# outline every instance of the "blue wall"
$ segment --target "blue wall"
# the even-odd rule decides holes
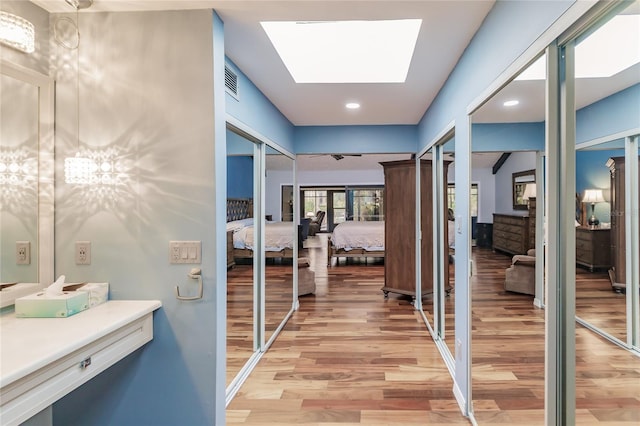
[[[268,138],[290,152],[294,152],[294,126],[246,76],[229,58],[225,58],[228,67],[238,74],[238,85],[239,101],[228,94],[225,94],[226,110],[227,113],[245,124],[255,131]]]
[[[583,142],[631,129],[636,129],[640,128],[640,83],[616,93],[577,111],[576,118],[577,122],[576,139],[577,143]]]
[[[229,156],[227,159],[227,198],[253,198],[253,157],[241,156]]]
[[[474,152],[509,151],[541,151],[545,149],[545,122],[537,123],[510,123],[488,124],[472,124],[472,149]]]
[[[382,125],[378,126],[368,125],[361,126],[303,126],[295,127],[294,133],[295,139],[295,152],[308,154],[319,153],[390,153],[417,152],[417,127],[413,125]]]

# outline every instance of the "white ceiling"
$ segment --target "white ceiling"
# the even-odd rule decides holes
[[[420,1],[375,1],[353,0],[295,1],[183,0],[139,0],[135,1],[115,0],[94,0],[93,6],[81,12],[192,9],[214,8],[225,23],[225,53],[294,125],[355,125],[378,124],[416,124],[434,99],[471,39],[493,5],[495,0]],[[296,84],[288,72],[260,25],[260,21],[271,20],[312,21],[405,19],[418,18],[423,20],[406,83],[370,84]],[[74,10],[63,0],[32,0],[51,12],[69,12]],[[357,101],[363,106],[357,111],[346,110],[344,106],[347,101]]]

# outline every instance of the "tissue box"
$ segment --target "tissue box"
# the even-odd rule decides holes
[[[15,315],[19,318],[35,317],[39,318],[68,317],[89,308],[89,293],[84,291],[66,291],[62,295],[50,296],[45,296],[45,292],[40,292],[19,298],[15,300]]]
[[[93,307],[106,302],[108,300],[109,284],[107,283],[71,283],[63,286],[63,291],[84,291],[89,293],[89,308]]]

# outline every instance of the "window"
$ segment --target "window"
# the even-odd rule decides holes
[[[303,217],[315,216],[316,212],[320,210],[327,211],[327,190],[303,190]]]
[[[349,219],[355,221],[375,221],[384,220],[383,197],[383,188],[364,188],[360,189],[348,189],[350,202]]]
[[[478,184],[472,184],[470,192],[470,207],[471,217],[478,217]],[[449,183],[447,190],[447,203],[448,207],[455,211],[455,184]]]

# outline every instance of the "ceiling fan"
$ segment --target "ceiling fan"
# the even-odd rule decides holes
[[[316,154],[318,155],[313,155],[310,157],[316,157],[328,155],[335,159],[337,161],[341,160],[345,157],[347,156],[356,157],[360,157],[363,155],[361,154]]]

